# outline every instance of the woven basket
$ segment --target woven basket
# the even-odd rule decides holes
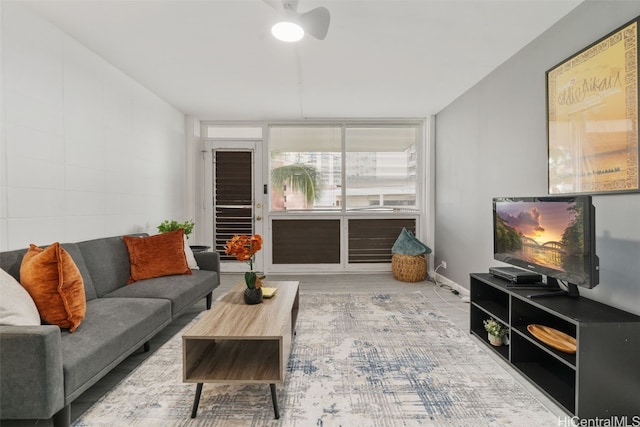
[[[393,275],[396,280],[407,282],[416,282],[425,280],[427,269],[427,261],[424,255],[410,256],[411,255],[392,254],[392,269]]]

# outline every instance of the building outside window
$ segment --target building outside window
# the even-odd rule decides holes
[[[418,205],[416,186],[418,169],[416,151],[419,135],[418,125],[395,125],[360,126],[352,125],[274,125],[270,127],[269,137],[271,205],[271,211],[348,211],[371,210],[395,210],[416,211]]]

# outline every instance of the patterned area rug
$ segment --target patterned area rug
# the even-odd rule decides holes
[[[189,418],[196,384],[182,384],[182,349],[181,334],[176,335],[76,421],[74,426],[324,426],[532,426],[557,425],[558,419],[469,337],[468,332],[459,329],[437,311],[419,292],[408,294],[301,294],[297,329],[285,383],[277,386],[281,418],[275,421],[269,385],[226,385],[205,383],[196,420]]]

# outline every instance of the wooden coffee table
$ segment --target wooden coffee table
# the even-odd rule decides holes
[[[183,344],[183,382],[197,383],[191,418],[196,418],[203,383],[270,383],[275,418],[279,419],[279,414],[275,384],[283,382],[293,339],[299,307],[299,281],[270,281],[265,286],[278,288],[275,296],[255,305],[247,305],[243,300],[244,283],[239,284],[231,290],[208,311],[182,336]]]

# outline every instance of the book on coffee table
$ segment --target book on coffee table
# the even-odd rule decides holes
[[[277,290],[277,288],[273,287],[262,287],[263,298],[270,298],[274,296]]]

